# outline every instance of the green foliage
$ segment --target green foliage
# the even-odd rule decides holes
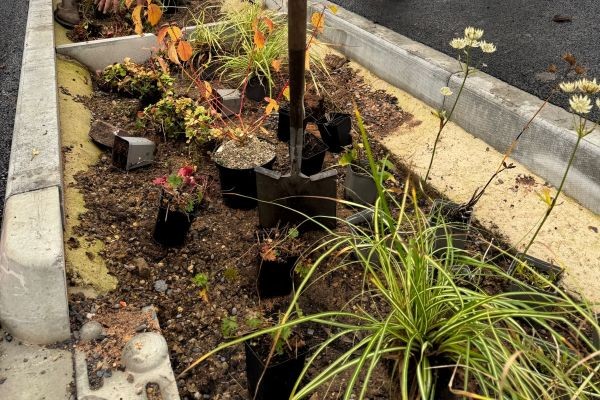
[[[208,286],[208,277],[206,274],[202,273],[198,273],[192,279],[194,283],[195,284],[201,289],[206,289]]]
[[[237,316],[231,316],[223,319],[221,325],[221,331],[222,335],[226,338],[233,337],[235,336],[238,330]]]
[[[143,114],[140,120],[144,126],[150,127],[172,139],[177,139],[185,136],[188,143],[204,144],[212,139],[220,136],[220,130],[213,127],[214,119],[209,110],[192,99],[188,97],[176,97],[170,92],[155,104],[147,107],[143,110]]]
[[[263,324],[263,320],[261,318],[257,317],[252,317],[247,320],[246,323],[251,329],[256,329],[260,328]]]
[[[102,72],[100,78],[100,86],[106,89],[126,95],[139,98],[146,98],[159,97],[171,87],[174,81],[168,72],[163,72],[159,67],[138,65],[127,58],[121,63],[116,63],[106,67]]]
[[[273,332],[270,334],[274,344],[275,354],[280,355],[284,353],[285,346],[292,333],[292,328],[287,326],[278,331]]]
[[[223,275],[225,279],[229,282],[233,282],[237,280],[239,275],[238,270],[234,267],[229,267],[225,269]]]

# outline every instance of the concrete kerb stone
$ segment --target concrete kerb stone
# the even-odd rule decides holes
[[[51,187],[10,196],[6,201],[2,235],[0,241],[0,319],[2,326],[14,336],[28,343],[41,344],[49,344],[66,340],[70,335],[64,256],[61,207],[58,187]]]
[[[77,60],[93,71],[103,70],[107,66],[114,63],[123,61],[123,59],[128,58],[137,63],[143,63],[147,61],[158,47],[156,35],[149,33],[141,35],[134,35],[83,42],[67,44],[56,46],[57,53]],[[189,35],[196,29],[196,25],[183,28],[183,34]],[[207,25],[217,25],[218,23],[212,23]]]
[[[49,344],[65,340],[70,336],[63,243],[62,194],[62,169],[54,45],[52,0],[30,0],[17,105],[6,191],[5,208],[0,245],[0,323],[14,336],[23,341],[36,344]]]
[[[372,72],[383,80],[403,90],[434,108],[439,109],[444,100],[439,91],[442,86],[450,86],[456,94],[461,78],[460,69],[455,59],[339,7],[336,14],[326,11],[325,30],[322,36],[323,41]],[[468,80],[452,120],[469,132],[485,141],[500,152],[506,151],[516,136],[544,101],[484,73],[480,72]],[[572,128],[572,119],[567,110],[548,104],[535,119],[514,150],[512,157],[555,186],[559,184],[565,169],[576,138]],[[564,192],[595,213],[600,213],[600,131],[596,130],[583,140],[564,188]],[[269,8],[286,12],[286,3],[281,0],[265,0]],[[333,4],[326,1],[321,4],[311,6],[311,12],[323,10],[323,5]]]

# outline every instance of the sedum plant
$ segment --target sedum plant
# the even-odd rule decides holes
[[[378,367],[390,370],[390,399],[438,400],[448,392],[460,397],[476,399],[581,399],[596,398],[600,391],[600,383],[597,378],[600,368],[600,353],[581,328],[585,324],[598,329],[594,316],[587,306],[574,301],[556,286],[554,294],[539,295],[534,287],[530,292],[538,294],[534,300],[520,298],[507,293],[494,294],[473,283],[463,285],[453,266],[469,266],[488,275],[516,281],[490,260],[448,247],[441,258],[433,252],[433,238],[436,226],[429,227],[425,216],[417,207],[416,191],[407,187],[402,198],[397,199],[384,192],[381,175],[369,150],[368,157],[380,195],[372,209],[372,229],[366,230],[354,225],[348,235],[333,233],[315,249],[315,259],[293,296],[290,306],[277,325],[237,338],[219,346],[193,363],[186,371],[221,350],[265,334],[277,336],[283,330],[306,324],[322,326],[329,335],[314,347],[290,399],[310,399],[318,389],[343,383],[343,399],[366,399],[373,374]],[[314,279],[324,279],[331,264],[334,270],[344,266],[361,269],[364,274],[364,289],[343,308],[309,315],[299,312],[299,303]],[[319,367],[318,359],[330,349],[335,349],[336,358],[327,365]],[[356,114],[364,141],[366,135],[361,118]],[[340,256],[350,251],[355,254],[356,260]],[[377,263],[371,262],[373,254],[377,255]]]
[[[126,57],[122,63],[117,63],[107,66],[101,73],[99,78],[101,87],[105,89],[125,95],[142,99],[158,98],[172,86],[174,80],[170,75],[168,70],[164,71],[159,68],[154,68],[148,66],[137,64]]]
[[[143,110],[140,121],[144,126],[149,127],[171,139],[186,138],[187,143],[203,144],[215,138],[220,137],[221,133],[220,129],[214,127],[215,119],[210,109],[200,105],[193,99],[186,97],[176,97],[170,92],[155,104],[147,107]]]

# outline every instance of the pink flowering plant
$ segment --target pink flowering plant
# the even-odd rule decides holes
[[[163,191],[162,203],[167,206],[170,211],[182,211],[189,214],[194,211],[195,207],[202,202],[207,184],[206,177],[195,175],[197,168],[196,166],[182,166],[175,175],[173,174],[156,178],[151,182],[155,185],[160,187]]]

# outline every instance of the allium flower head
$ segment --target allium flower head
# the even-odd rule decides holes
[[[578,88],[578,86],[576,82],[562,82],[559,84],[559,88],[565,93],[571,93],[577,90]]]
[[[588,114],[591,110],[592,106],[591,101],[589,97],[585,95],[574,95],[570,98],[569,103],[571,108],[575,113],[582,114]]]
[[[443,87],[440,89],[440,93],[444,96],[451,96],[453,93],[449,87]]]
[[[480,44],[480,49],[481,47],[482,52],[487,53],[493,53],[496,51],[496,47],[493,43],[484,41],[483,40]]]
[[[595,78],[591,80],[584,78],[577,81],[577,86],[580,91],[587,94],[595,94],[600,92],[600,85],[597,83]]]
[[[460,50],[465,48],[467,45],[467,40],[466,40],[463,38],[454,38],[450,43],[450,45],[452,48]]]
[[[481,39],[484,33],[483,29],[478,29],[470,26],[466,28],[465,29],[464,34],[465,38],[472,40],[477,40]]]

